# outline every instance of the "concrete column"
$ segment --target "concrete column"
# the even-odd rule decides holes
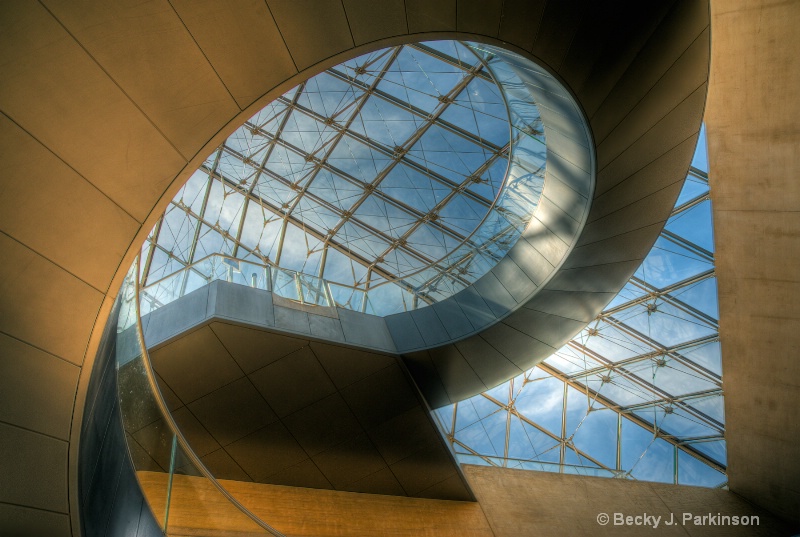
[[[767,0],[720,0],[712,2],[712,52],[710,88],[706,115],[713,213],[715,221],[720,314],[730,489],[781,516],[800,522],[800,420],[797,415],[800,404],[800,213],[800,101],[796,92],[800,86],[800,44],[800,2]]]

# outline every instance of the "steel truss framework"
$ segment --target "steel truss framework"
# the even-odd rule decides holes
[[[652,251],[626,286],[585,330],[543,363],[504,384],[468,400],[435,411],[442,429],[462,462],[707,486],[725,486],[726,462],[722,384],[712,226],[705,159],[705,139],[700,141],[693,166],[675,209]]]
[[[443,299],[471,284],[501,259],[512,234],[521,227],[516,215],[500,216],[503,207],[494,207],[506,175],[512,142],[507,109],[499,88],[479,58],[460,42],[437,42],[388,48],[345,62],[299,85],[257,113],[213,153],[178,194],[152,232],[143,252],[145,283],[161,279],[212,253],[222,253],[246,260],[283,267],[357,289],[369,290],[389,283],[404,290],[403,300],[430,302]],[[489,236],[474,232],[491,212],[504,223]],[[541,125],[530,126],[535,137]]]

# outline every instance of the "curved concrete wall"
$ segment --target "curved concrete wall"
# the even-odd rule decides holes
[[[708,63],[708,3],[704,0],[668,0],[656,2],[523,1],[429,0],[284,0],[252,1],[222,6],[214,0],[125,2],[47,0],[37,3],[19,0],[0,4],[0,61],[4,75],[0,90],[0,145],[4,166],[0,204],[0,297],[0,331],[3,335],[2,446],[0,508],[31,528],[45,524],[50,535],[78,533],[77,490],[79,427],[94,359],[112,303],[137,248],[170,199],[207,153],[258,107],[306,77],[359,52],[392,43],[440,36],[502,43],[548,67],[572,90],[590,121],[597,152],[598,179],[586,230],[561,272],[538,293],[543,303],[474,337],[437,352],[410,356],[410,365],[422,371],[431,370],[444,381],[425,387],[431,402],[453,400],[495,381],[480,374],[483,362],[498,362],[510,372],[523,368],[503,356],[515,347],[543,353],[561,345],[548,337],[551,326],[570,325],[576,332],[635,269],[665,220],[690,159],[704,103]],[[465,392],[448,392],[442,385],[457,377]],[[457,357],[452,368],[444,357],[448,352]],[[558,233],[542,225],[541,234]],[[41,375],[53,377],[45,386]]]

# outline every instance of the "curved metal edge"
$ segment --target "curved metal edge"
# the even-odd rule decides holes
[[[495,46],[482,44],[515,71],[525,69],[539,76],[526,87],[540,111],[548,143],[546,147],[546,175],[539,202],[528,224],[500,262],[470,286],[451,297],[425,308],[395,314],[384,317],[398,353],[410,353],[433,349],[458,342],[480,333],[498,323],[529,303],[559,272],[579,240],[588,218],[596,184],[597,160],[594,141],[588,118],[576,98],[562,81],[542,66],[522,56]],[[582,157],[587,161],[586,170],[553,150],[565,150],[566,143],[584,144]],[[570,190],[585,200],[579,211],[563,209],[558,203],[565,204],[564,195],[559,196],[558,188]],[[576,140],[559,132],[554,125],[556,116],[562,116],[562,122],[581,129],[582,140]],[[547,93],[565,101],[572,118],[547,108]],[[570,180],[553,174],[556,161],[576,169],[580,176]],[[542,86],[535,90],[531,87],[535,81]],[[499,83],[505,100],[507,90]],[[523,65],[515,65],[514,60],[521,61]],[[565,140],[559,144],[559,137]]]
[[[136,315],[136,337],[141,349],[142,359],[150,388],[161,413],[164,419],[181,448],[190,461],[215,487],[220,493],[238,509],[260,527],[275,537],[286,537],[285,535],[266,523],[244,506],[220,484],[193,450],[183,435],[169,410],[157,383],[144,340],[141,320],[139,298],[139,269],[140,259],[138,255],[135,262],[134,280]]]

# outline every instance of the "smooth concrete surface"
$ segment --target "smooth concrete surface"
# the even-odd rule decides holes
[[[479,503],[427,500],[225,481],[224,486],[243,500],[246,507],[291,537],[347,537],[402,536],[458,537],[639,536],[790,536],[789,529],[775,517],[728,491],[693,487],[647,483],[467,465],[464,470],[479,499]],[[213,487],[201,477],[175,476],[168,535],[214,534],[219,536],[238,535],[253,528],[251,523],[222,499]],[[167,474],[140,471],[139,478],[158,515],[163,512]],[[684,513],[699,515],[757,517],[757,525],[724,525],[683,520]],[[640,516],[640,524],[614,524],[615,513],[633,517]],[[607,525],[598,524],[598,517],[602,512],[612,517]],[[648,518],[649,526],[643,525],[645,513],[649,517],[661,517],[657,528],[653,518]]]
[[[719,297],[721,342],[730,488],[751,501],[800,524],[800,418],[800,360],[800,256],[800,102],[796,96],[800,83],[800,3],[760,0],[712,1],[713,30],[711,88],[706,116]]]
[[[653,535],[658,536],[792,536],[789,526],[763,509],[755,506],[735,494],[724,490],[561,474],[467,465],[463,468],[496,537],[623,536]],[[686,513],[694,515],[758,516],[758,526],[728,525],[714,524],[709,517],[706,522],[684,519]],[[634,517],[629,525],[615,522],[616,512],[624,516],[639,517],[639,525]],[[658,527],[654,527],[655,521],[651,517],[649,526],[645,524],[644,514],[661,518]],[[602,512],[611,518],[606,525],[598,523],[598,517]]]
[[[40,351],[81,368],[77,383],[71,368],[54,369],[60,388],[74,393],[71,419],[64,417],[63,399],[32,396],[38,412],[1,418],[15,432],[3,438],[25,438],[25,451],[14,445],[0,463],[3,485],[4,526],[38,511],[45,517],[70,515],[70,526],[57,526],[66,535],[79,533],[77,480],[80,427],[94,360],[111,307],[126,272],[145,237],[176,192],[211,150],[256,110],[303,79],[352,56],[388,44],[435,37],[474,39],[505,45],[546,65],[573,91],[590,121],[598,151],[598,196],[633,179],[636,172],[670,151],[682,167],[690,161],[691,149],[678,146],[696,134],[705,99],[704,82],[690,94],[655,103],[647,97],[663,78],[666,87],[677,87],[667,73],[708,27],[707,2],[700,0],[666,0],[655,2],[556,2],[405,1],[405,21],[375,25],[367,14],[375,7],[368,0],[298,2],[283,0],[229,4],[156,0],[132,2],[10,0],[0,3],[0,64],[4,74],[0,89],[0,149],[4,164],[0,202],[0,331],[24,349],[1,359],[28,361]],[[549,291],[583,295],[612,292],[634,271],[640,260],[621,251],[602,265],[576,263],[548,284]],[[665,202],[661,215],[633,188],[613,225],[614,236],[639,227],[632,216],[648,213],[652,225],[664,220],[673,204]],[[495,348],[523,345],[545,350],[549,345],[504,324],[483,338]],[[474,390],[486,384],[465,361],[451,373],[462,375]],[[417,356],[416,367],[436,369],[437,356]],[[442,402],[460,397],[435,385],[429,388]],[[602,230],[597,203],[588,217]],[[24,466],[53,468],[46,472],[16,472]],[[764,42],[768,49],[784,50],[786,41]],[[771,200],[788,199],[784,192],[768,192]],[[49,387],[42,384],[24,389],[48,393]],[[696,69],[705,70],[702,59],[692,53]],[[723,51],[724,57],[736,62],[740,53]],[[357,41],[376,39],[358,49]],[[3,377],[3,391],[12,379]]]

